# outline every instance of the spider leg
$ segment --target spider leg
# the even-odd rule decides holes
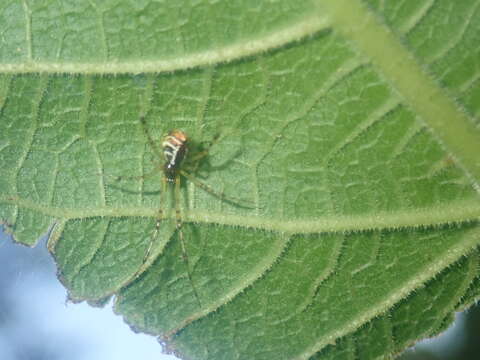
[[[220,139],[221,138],[219,134],[217,134],[212,140],[208,142],[209,144],[207,148],[200,151],[189,157],[188,162],[194,164],[192,172],[194,173],[196,172],[201,161],[203,159],[209,155],[210,148],[216,144]]]
[[[143,175],[135,176],[114,176],[114,177],[116,181],[127,180],[139,180],[147,178],[159,173],[159,171],[162,171],[163,164],[158,162],[152,170],[147,173]]]
[[[160,151],[152,137],[150,133],[146,124],[145,115],[141,115],[140,120],[142,127],[144,133],[152,150],[158,158],[162,159],[163,158],[162,151]]]
[[[142,114],[140,117],[140,121],[143,131],[152,150],[159,159],[163,159],[162,151],[160,151],[151,135],[146,124],[145,115]],[[164,163],[157,163],[151,171],[146,174],[138,176],[114,176],[115,180],[119,181],[122,180],[138,180],[146,178],[158,173],[158,171],[162,169]]]
[[[225,196],[223,192],[218,192],[208,185],[202,182],[189,173],[183,170],[180,170],[180,174],[185,177],[197,186],[207,192],[220,199],[224,201],[243,208],[254,208],[255,204],[251,202],[241,199],[233,197],[229,197]]]
[[[138,190],[132,190],[123,188],[119,185],[117,185],[120,181],[129,180],[139,180],[146,179],[163,171],[164,164],[156,163],[154,169],[143,175],[135,176],[130,176],[118,175],[120,176],[110,175],[100,174],[103,178],[112,179],[113,182],[105,185],[107,186],[124,191],[128,193],[138,193]]]
[[[159,233],[161,224],[164,219],[164,212],[162,208],[164,195],[167,189],[167,182],[165,176],[162,179],[162,190],[160,193],[160,207],[158,208],[156,221],[155,223],[155,227],[150,237],[150,241],[145,252],[140,266],[137,271],[131,279],[136,279],[144,270],[144,266],[145,266],[152,251],[154,243],[155,243]]]
[[[200,307],[202,307],[198,293],[193,281],[190,268],[189,261],[187,253],[182,229],[181,230],[182,224],[181,214],[180,207],[180,177],[178,174],[175,178],[175,203],[176,223],[176,227],[180,241],[182,252],[182,257],[187,269],[187,274],[193,290],[196,299]]]
[[[188,171],[192,174],[196,174],[202,162],[202,160],[210,154],[210,149],[214,146],[226,136],[223,134],[216,134],[212,140],[203,143],[209,143],[207,147],[198,151],[194,154],[189,156],[188,161],[185,167],[189,169]],[[211,166],[209,163],[209,168],[219,170],[223,168],[228,163],[233,159],[237,157],[241,154],[241,150],[238,150],[233,156],[224,163],[216,166]],[[253,207],[253,204],[249,202],[244,202],[251,204],[247,207]]]
[[[188,161],[197,163],[199,162],[209,154],[209,150],[207,149],[208,150],[204,150],[197,153],[193,156],[190,156]]]

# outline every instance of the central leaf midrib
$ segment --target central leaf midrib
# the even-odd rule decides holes
[[[199,224],[214,224],[288,233],[293,234],[302,234],[350,232],[389,229],[398,230],[409,228],[426,227],[480,220],[480,202],[474,197],[473,199],[459,201],[421,208],[396,210],[397,211],[373,211],[369,214],[327,216],[309,219],[297,219],[291,220],[254,215],[244,215],[226,214],[201,210],[185,210],[183,221]],[[155,219],[158,215],[158,209],[149,207],[106,207],[77,209],[52,207],[36,203],[32,201],[17,198],[13,199],[0,199],[0,202],[18,206],[25,209],[36,211],[42,214],[66,221],[78,219],[85,219],[97,217],[128,218],[150,217]],[[174,213],[166,212],[165,217],[174,219]]]
[[[370,60],[375,67],[395,89],[418,115],[420,120],[425,122],[437,139],[452,156],[472,182],[476,190],[480,192],[480,161],[478,157],[480,150],[479,131],[474,124],[440,85],[427,74],[421,61],[412,50],[404,46],[390,28],[379,21],[369,8],[359,0],[325,0],[321,4],[325,12],[329,13],[331,17],[332,27],[337,30],[346,38],[365,56]]]

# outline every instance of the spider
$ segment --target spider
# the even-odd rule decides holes
[[[141,115],[140,122],[145,136],[155,156],[163,160],[162,166],[155,166],[155,170],[142,176],[129,177],[127,176],[120,176],[116,177],[117,180],[126,179],[142,179],[159,171],[163,171],[162,182],[162,188],[160,194],[160,206],[158,210],[158,214],[149,244],[146,250],[142,261],[142,265],[146,262],[149,256],[158,235],[162,221],[165,219],[163,207],[163,197],[167,190],[168,186],[174,186],[175,218],[176,229],[180,242],[183,260],[185,264],[187,275],[197,302],[201,308],[201,301],[193,281],[191,272],[182,229],[183,223],[181,211],[181,181],[182,177],[190,181],[196,186],[222,200],[242,208],[253,208],[252,204],[247,201],[225,196],[222,192],[218,192],[208,185],[199,180],[193,175],[196,171],[201,160],[208,155],[208,149],[203,149],[190,157],[189,162],[195,164],[191,172],[186,171],[182,166],[187,158],[189,149],[189,139],[187,135],[184,131],[177,129],[169,131],[161,144],[161,151],[156,142],[151,135],[146,122],[145,116]],[[132,279],[136,279],[140,274],[142,266],[140,266],[139,271],[133,275]],[[215,136],[211,143],[210,147],[218,141],[219,136]]]

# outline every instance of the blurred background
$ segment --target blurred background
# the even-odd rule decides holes
[[[51,256],[47,251],[45,238],[34,249],[13,243],[11,238],[5,234],[0,225],[0,360],[129,360],[134,359],[151,360],[173,360],[177,357],[162,354],[162,348],[153,336],[141,334],[134,334],[121,318],[113,313],[111,303],[104,308],[94,308],[84,303],[78,304],[66,303],[66,291],[56,277],[56,267]]]
[[[0,225],[0,360],[110,360],[130,360],[135,358],[145,360],[175,360],[174,356],[161,354],[161,347],[153,336],[133,333],[119,316],[114,315],[111,304],[102,309],[90,307],[86,304],[76,304],[66,303],[66,291],[56,278],[56,268],[52,258],[47,250],[45,238],[33,249],[13,243],[10,237],[4,234]],[[399,359],[404,360],[472,360],[480,358],[480,305],[464,313],[457,314],[457,320],[449,330],[436,339],[424,341],[402,355]]]

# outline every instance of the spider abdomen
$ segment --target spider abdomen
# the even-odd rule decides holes
[[[163,151],[166,162],[164,167],[164,171],[166,179],[170,182],[174,182],[179,170],[180,170],[182,161],[183,161],[187,153],[187,136],[183,131],[179,130],[172,130],[166,137],[162,145],[163,147]]]

